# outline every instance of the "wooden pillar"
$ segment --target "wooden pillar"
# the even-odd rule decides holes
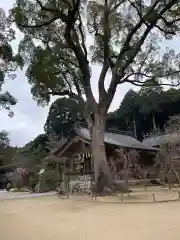
[[[60,185],[62,181],[62,165],[58,164],[57,165],[57,178]]]
[[[124,153],[125,154],[124,158],[125,162],[124,166],[125,174],[125,184],[128,192],[128,176],[129,178],[128,173],[128,163],[127,150],[125,150]]]

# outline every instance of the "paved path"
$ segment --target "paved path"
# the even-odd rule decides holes
[[[2,190],[0,190],[0,200],[17,199],[32,198],[38,197],[45,196],[55,195],[57,193],[55,192],[39,193],[32,193],[34,194],[26,193],[13,192],[9,192]]]

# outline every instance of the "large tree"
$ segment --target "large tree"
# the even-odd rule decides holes
[[[7,78],[12,78],[13,80],[16,76],[14,73],[18,66],[22,67],[23,65],[22,59],[19,54],[14,54],[10,44],[13,39],[14,41],[15,37],[15,32],[11,27],[11,23],[7,17],[3,9],[0,8],[0,106],[1,108],[9,111],[9,117],[13,116],[13,112],[10,109],[11,106],[16,104],[17,100],[8,92],[2,92],[2,86]]]
[[[95,180],[97,188],[101,185],[112,185],[111,173],[106,159],[106,155],[104,143],[104,134],[107,115],[108,110],[111,104],[115,93],[118,86],[126,82],[139,86],[145,81],[159,81],[160,84],[168,84],[175,80],[179,79],[179,57],[172,49],[166,49],[165,53],[160,56],[160,39],[166,38],[171,39],[175,34],[179,32],[179,16],[180,4],[178,0],[165,1],[159,0],[148,1],[138,0],[104,0],[100,1],[76,0],[16,0],[15,6],[11,12],[12,20],[14,20],[19,28],[24,34],[24,40],[20,43],[19,50],[28,64],[28,68],[26,74],[32,86],[32,92],[34,96],[39,102],[44,103],[48,101],[51,95],[66,95],[77,100],[84,107],[84,116],[88,123],[89,128],[92,140],[92,154],[94,162]],[[98,81],[98,89],[99,97],[98,101],[94,98],[93,91],[91,87],[91,75],[92,67],[94,63],[102,66]],[[109,88],[105,88],[105,80],[107,75],[111,76]]]

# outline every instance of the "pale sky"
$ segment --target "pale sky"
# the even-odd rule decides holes
[[[30,91],[30,86],[25,76],[23,71],[18,71],[16,80],[8,80],[4,85],[4,90],[8,90],[14,97],[18,99],[18,103],[14,108],[15,117],[9,119],[7,111],[0,111],[0,130],[5,130],[9,132],[11,141],[11,145],[16,146],[22,146],[34,138],[39,134],[44,132],[43,128],[48,112],[48,107],[43,108],[38,106],[36,102],[32,98]],[[128,90],[134,86],[127,84],[123,84],[118,88],[111,106],[110,111],[115,110],[119,105],[123,97]],[[100,67],[96,66],[92,70],[92,81],[93,93],[97,96],[97,80],[99,75]],[[13,5],[14,0],[6,0],[4,1],[0,0],[0,8],[2,8],[7,12]],[[17,32],[17,36],[16,40],[11,44],[16,51],[19,42],[21,38],[21,33]],[[178,40],[174,40],[165,44],[172,46],[180,51],[180,46],[179,48]]]

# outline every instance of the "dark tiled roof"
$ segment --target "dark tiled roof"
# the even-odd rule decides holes
[[[177,142],[177,143],[179,142],[180,144],[180,133],[174,133],[170,134],[163,134],[158,136],[152,137],[147,138],[143,140],[143,144],[147,145],[153,147],[151,146],[156,146],[161,145],[168,142],[172,143],[173,142]]]
[[[139,149],[152,150],[158,150],[155,148],[153,148],[144,144],[140,142],[134,138],[130,136],[119,134],[107,132],[105,132],[104,142],[114,145],[133,148]],[[92,139],[90,137],[89,131],[87,128],[81,127],[77,127],[75,130],[78,135],[83,138],[87,140],[88,140]]]

